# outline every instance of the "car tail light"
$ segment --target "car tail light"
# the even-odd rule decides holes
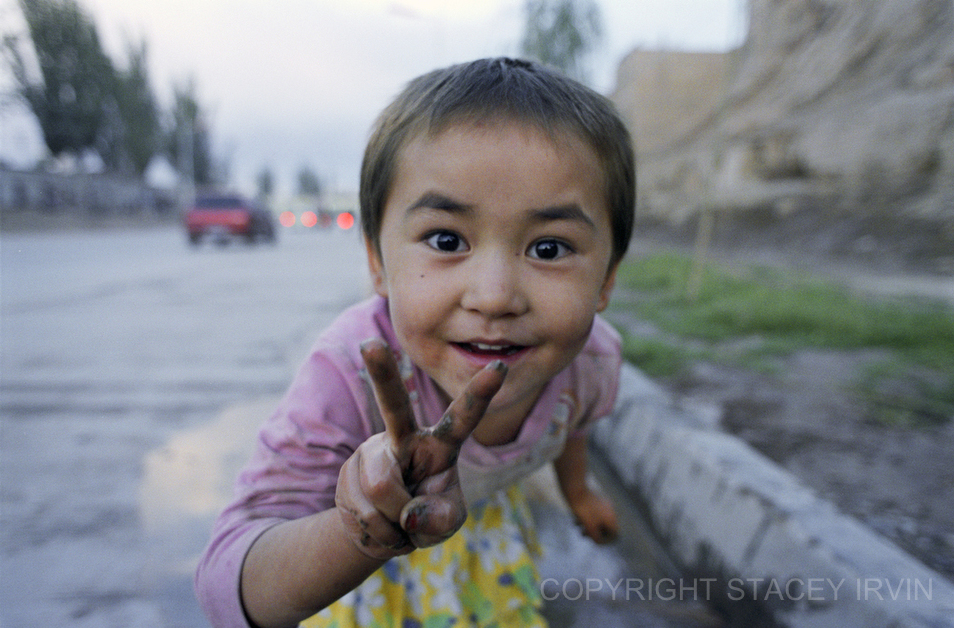
[[[349,229],[353,226],[355,221],[354,216],[351,212],[343,212],[338,215],[336,220],[339,227],[345,230]]]
[[[316,213],[312,211],[306,211],[302,213],[300,220],[302,225],[308,228],[314,227],[318,222],[318,218]]]

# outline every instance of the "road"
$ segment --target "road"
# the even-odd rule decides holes
[[[214,518],[228,496],[235,471],[244,460],[258,425],[287,386],[310,341],[343,307],[370,293],[363,252],[356,231],[284,232],[277,245],[189,248],[179,230],[169,229],[1,234],[0,239],[0,543],[0,627],[9,628],[42,626],[171,628],[208,626],[193,597],[191,575]],[[544,574],[563,581],[601,578],[608,583],[633,575],[634,558],[619,548],[601,549],[583,544],[562,511],[544,509],[541,537],[558,551],[543,563]],[[598,594],[585,615],[602,617],[605,626],[682,626],[711,624],[651,618],[652,613],[597,600]],[[578,604],[559,604],[553,625],[575,626]]]
[[[6,628],[46,625],[93,626],[204,626],[191,592],[190,572],[218,504],[210,499],[219,470],[201,456],[163,462],[163,452],[217,417],[222,408],[281,394],[308,340],[345,305],[362,297],[369,288],[356,233],[287,234],[280,246],[188,249],[179,230],[155,230],[3,235],[0,245],[2,312],[0,515],[2,530],[0,582],[0,623]],[[168,495],[156,487],[196,484],[186,495]],[[241,435],[223,429],[237,443]],[[225,443],[215,449],[227,457]]]

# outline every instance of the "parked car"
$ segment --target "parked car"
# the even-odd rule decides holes
[[[276,236],[273,218],[269,211],[238,195],[220,194],[198,195],[193,204],[185,215],[185,223],[190,244],[197,245],[205,239],[224,244],[235,238],[244,238],[249,244],[257,240],[274,241]]]

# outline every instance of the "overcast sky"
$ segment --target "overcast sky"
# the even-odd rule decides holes
[[[108,54],[116,61],[125,59],[125,41],[146,39],[152,83],[164,108],[169,105],[172,84],[195,78],[200,103],[209,112],[215,151],[228,158],[233,186],[254,193],[256,174],[266,166],[274,172],[280,192],[292,192],[299,169],[307,165],[331,187],[346,191],[356,189],[358,165],[369,127],[378,112],[408,80],[431,69],[484,56],[516,55],[523,24],[523,0],[78,0],[93,17]],[[592,60],[592,86],[606,94],[613,89],[618,61],[634,48],[664,47],[702,51],[724,50],[740,43],[745,31],[744,0],[599,0],[605,32],[602,47]],[[0,72],[0,157],[17,167],[28,167],[43,153],[35,121],[10,99],[8,71]],[[25,29],[16,0],[0,0],[0,30],[5,34]]]

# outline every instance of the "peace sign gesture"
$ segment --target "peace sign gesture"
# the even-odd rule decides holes
[[[408,395],[389,347],[379,338],[362,343],[361,351],[373,385],[376,399],[386,430],[367,439],[341,467],[336,492],[336,505],[350,537],[362,552],[374,558],[385,559],[442,542],[458,531],[467,516],[457,472],[456,462],[462,444],[481,420],[492,398],[502,385],[507,368],[500,360],[492,363],[476,374],[459,397],[453,401],[438,424],[431,428],[423,429],[417,427]]]

